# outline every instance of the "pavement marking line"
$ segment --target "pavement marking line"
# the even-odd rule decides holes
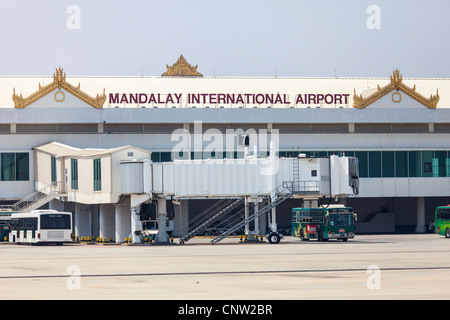
[[[115,274],[82,274],[78,276],[82,278],[109,277],[131,277],[162,276],[175,276],[198,275],[216,275],[239,274],[259,274],[292,273],[316,273],[339,272],[366,272],[367,268],[356,268],[354,269],[319,269],[315,270],[311,269],[301,270],[272,270],[250,271],[233,271],[189,272],[181,272],[177,273],[173,272],[169,273],[146,273],[124,274],[119,273]],[[391,267],[381,268],[382,271],[407,271],[430,270],[450,270],[450,266],[443,267]],[[65,278],[71,275],[64,274],[66,275],[35,275],[13,276],[0,276],[0,279],[28,279],[51,278]]]

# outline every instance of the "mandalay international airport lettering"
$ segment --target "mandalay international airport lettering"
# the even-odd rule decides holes
[[[292,104],[288,94],[282,94],[278,93],[274,94],[252,93],[234,93],[230,94],[220,93],[188,93],[184,101],[188,104],[263,104],[269,105],[278,104]],[[168,93],[164,94],[160,93],[109,93],[109,104],[181,104],[184,98],[182,93]],[[350,94],[338,94],[306,93],[302,93],[296,95],[294,100],[295,104],[315,105],[326,104],[333,104],[348,105]]]

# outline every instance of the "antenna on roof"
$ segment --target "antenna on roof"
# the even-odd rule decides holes
[[[141,77],[143,77],[143,66],[141,66]]]
[[[337,78],[337,74],[336,67],[334,68],[335,78]]]
[[[274,72],[275,70],[275,78],[277,78],[277,73],[276,66]]]

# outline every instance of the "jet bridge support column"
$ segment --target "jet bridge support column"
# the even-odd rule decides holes
[[[249,201],[248,197],[245,197],[244,200],[244,218],[246,222],[244,228],[244,233],[245,235],[249,235],[250,230],[249,227],[249,220],[248,222],[249,216]]]
[[[259,217],[256,217],[254,221],[254,233],[255,235],[259,235]],[[256,216],[258,214],[259,206],[258,202],[254,202],[254,212]]]
[[[270,230],[275,233],[277,232],[276,212],[276,207],[273,207],[271,210],[271,217],[270,226]],[[272,193],[271,196],[272,199],[276,198],[275,197],[275,193]]]
[[[142,231],[142,223],[140,220],[140,205],[135,207],[131,207],[131,237],[132,243],[140,243],[140,231]]]
[[[169,242],[169,238],[167,232],[167,226],[166,228],[167,222],[166,198],[158,198],[157,203],[157,216],[158,228],[158,232],[156,236],[156,242],[161,243],[165,243]]]
[[[249,216],[248,212],[250,208],[250,204],[254,205],[253,206],[253,214],[256,216],[258,214],[259,208],[259,203],[262,202],[262,198],[258,198],[256,195],[246,198],[246,214],[245,218],[248,220]],[[257,216],[254,220],[254,226],[253,230],[250,230],[250,222],[247,222],[246,227],[246,235],[255,236],[253,235],[258,235],[260,234],[260,230],[259,226],[260,220]]]
[[[131,194],[130,200],[131,222],[131,232],[130,236],[133,243],[140,243],[141,241],[142,222],[140,218],[140,214],[141,204],[146,201],[150,199],[150,194]]]

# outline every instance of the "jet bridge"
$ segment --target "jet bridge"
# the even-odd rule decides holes
[[[35,147],[34,166],[36,170],[35,191],[9,207],[16,212],[27,211],[44,205],[53,206],[57,201],[74,203],[75,231],[80,235],[94,235],[94,215],[98,216],[98,233],[115,237],[118,242],[125,238],[132,238],[132,242],[140,242],[144,233],[143,224],[142,204],[151,202],[155,203],[155,222],[145,223],[154,226],[149,234],[155,235],[157,242],[169,242],[168,232],[175,229],[181,237],[181,242],[186,242],[193,236],[221,221],[220,233],[212,243],[216,243],[233,232],[243,232],[247,235],[258,232],[256,222],[266,216],[270,231],[267,238],[274,243],[279,241],[276,214],[277,207],[289,198],[300,198],[312,202],[324,197],[339,198],[359,193],[358,158],[333,156],[321,158],[309,157],[280,158],[276,156],[276,148],[271,141],[269,158],[258,158],[257,146],[252,157],[248,151],[248,139],[244,139],[245,153],[243,159],[226,159],[176,160],[172,162],[156,163],[151,161],[151,152],[130,146],[107,149],[80,149],[54,142]],[[178,220],[167,218],[166,202],[179,203],[187,199],[216,199],[216,204],[206,210],[194,220],[189,221],[187,212],[181,213],[181,205]],[[255,220],[255,229],[251,232],[249,224]]]
[[[270,216],[270,231],[267,237],[270,243],[278,243],[282,236],[277,230],[276,219],[276,206],[290,198],[317,199],[324,197],[337,198],[357,194],[359,187],[359,179],[357,158],[332,156],[324,158],[309,158],[300,156],[295,158],[278,158],[272,153],[268,158],[179,160],[163,163],[153,163],[148,160],[121,163],[121,194],[147,194],[158,203],[158,233],[155,239],[160,242],[167,242],[167,220],[165,210],[165,200],[170,198],[175,200],[186,199],[208,199],[215,198],[221,200],[198,216],[195,221],[191,221],[182,227],[184,231],[179,243],[184,243],[195,235],[200,233],[214,223],[225,218],[227,224],[219,235],[210,242],[217,243],[228,235],[242,228],[248,233],[248,224],[267,212]],[[245,202],[244,209],[230,216],[230,211]],[[134,233],[138,233],[142,227],[136,220]],[[251,198],[262,205],[248,206]]]

